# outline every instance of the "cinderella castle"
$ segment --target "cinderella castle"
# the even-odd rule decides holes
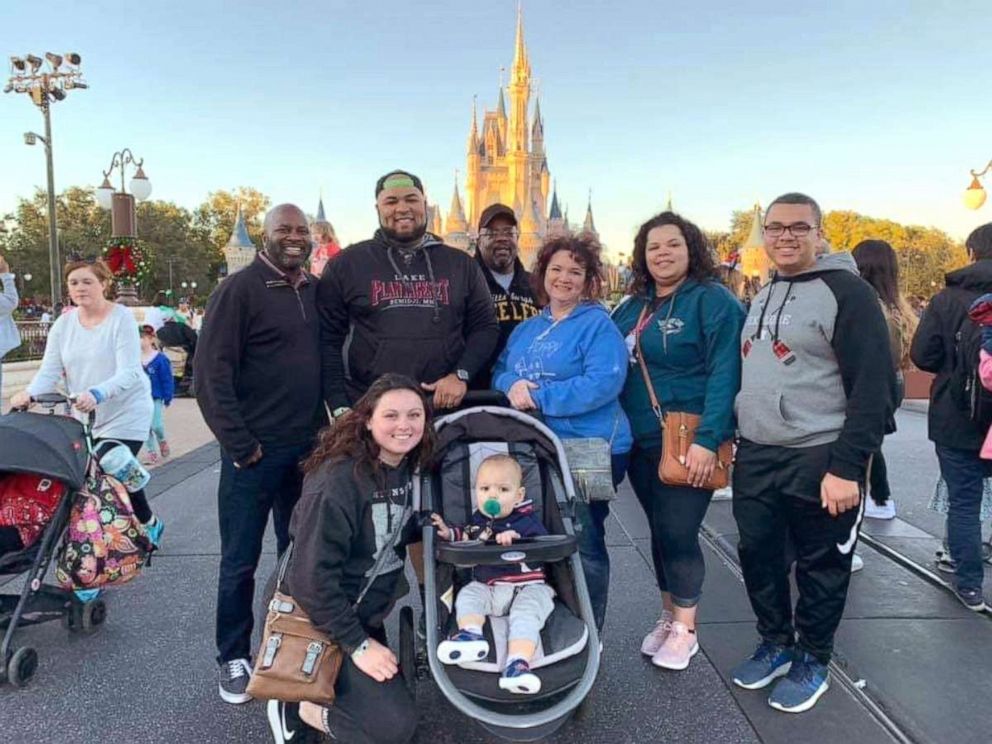
[[[474,242],[479,216],[486,207],[497,202],[512,206],[518,219],[520,257],[525,266],[530,266],[544,238],[556,232],[569,230],[567,216],[563,214],[556,193],[552,193],[551,179],[545,147],[544,121],[536,98],[531,114],[532,72],[525,43],[522,13],[518,8],[514,57],[506,92],[501,84],[495,110],[484,110],[481,129],[474,103],[468,140],[465,182],[466,199],[463,203],[456,181],[451,207],[443,224],[439,208],[435,205],[431,210],[431,231],[442,236],[449,245],[466,249]],[[596,232],[590,202],[583,225],[583,231]]]

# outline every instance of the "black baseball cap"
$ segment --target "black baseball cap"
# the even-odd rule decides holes
[[[479,230],[486,228],[493,219],[498,216],[505,216],[516,226],[518,223],[516,216],[512,208],[500,203],[494,203],[483,210],[479,220]]]
[[[398,186],[412,186],[424,194],[424,190],[421,180],[416,176],[404,170],[393,170],[378,179],[375,186],[375,198],[386,188],[390,188]],[[391,183],[388,187],[386,182],[391,182],[395,180],[395,184]]]

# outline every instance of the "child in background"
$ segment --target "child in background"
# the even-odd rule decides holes
[[[174,384],[171,364],[168,358],[158,350],[155,344],[156,336],[154,328],[150,325],[143,325],[140,330],[141,338],[142,366],[150,378],[151,390],[154,406],[152,425],[146,445],[148,453],[148,464],[157,464],[159,460],[169,457],[170,450],[166,437],[163,414],[164,408],[170,405],[174,395]]]
[[[520,694],[535,694],[541,690],[541,679],[530,670],[530,662],[537,648],[540,632],[553,609],[554,590],[546,584],[543,568],[515,562],[504,566],[478,566],[473,569],[473,580],[460,590],[455,602],[458,632],[438,646],[438,657],[445,665],[481,660],[489,654],[489,645],[482,632],[486,616],[510,616],[506,665],[499,682],[499,688]],[[475,485],[477,509],[473,514],[471,524],[465,527],[448,526],[438,514],[431,517],[440,539],[450,541],[494,538],[498,545],[509,546],[513,540],[547,534],[546,528],[534,514],[531,502],[525,499],[521,466],[508,455],[494,455],[485,459],[478,468]]]

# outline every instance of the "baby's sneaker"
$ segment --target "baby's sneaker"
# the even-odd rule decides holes
[[[466,630],[460,630],[438,646],[437,654],[440,661],[446,664],[458,664],[469,662],[479,661],[486,658],[489,653],[489,644],[481,634]]]
[[[515,659],[506,668],[500,678],[499,683],[500,689],[507,690],[513,693],[529,695],[538,693],[541,688],[541,679],[531,671],[528,662],[523,659]]]

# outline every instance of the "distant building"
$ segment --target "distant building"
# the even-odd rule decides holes
[[[239,204],[235,222],[230,239],[223,250],[227,266],[227,272],[228,276],[247,266],[254,260],[257,249],[250,239],[240,204]]]

